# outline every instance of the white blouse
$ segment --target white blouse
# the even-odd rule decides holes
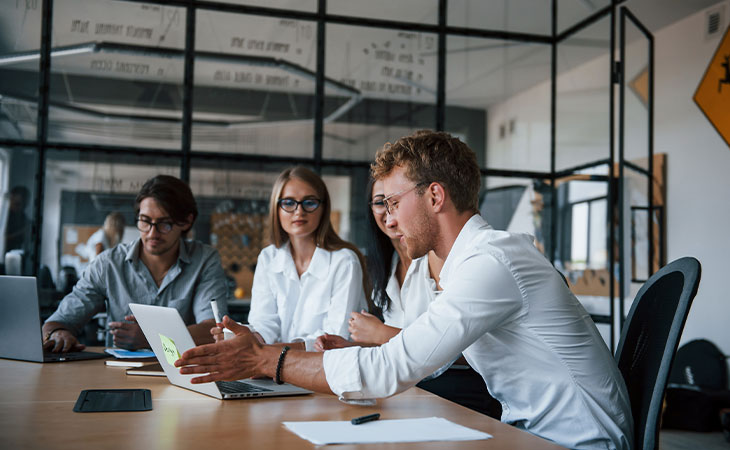
[[[350,248],[332,251],[316,248],[307,270],[299,277],[291,253],[289,243],[279,248],[271,245],[262,250],[258,257],[252,289],[251,304],[248,320],[250,327],[261,335],[267,344],[279,342],[304,342],[308,351],[314,350],[313,345],[317,337],[325,333],[336,334],[348,339],[348,320],[352,311],[358,311],[367,307],[362,284],[362,268],[356,255]]]
[[[96,244],[101,243],[103,247],[103,250],[109,249],[111,246],[109,241],[105,233],[103,228],[101,228],[94,233],[93,233],[87,241],[85,247],[87,255],[87,259],[91,262],[95,259],[97,255],[96,250]]]
[[[411,323],[427,310],[429,305],[436,297],[438,293],[435,280],[431,277],[428,264],[428,257],[426,256],[413,260],[407,270],[402,286],[399,285],[396,275],[396,271],[399,260],[398,254],[394,251],[391,268],[391,274],[386,287],[386,292],[391,300],[388,309],[382,312],[385,324],[394,327],[403,328]]]
[[[431,276],[428,263],[428,255],[412,260],[405,275],[402,288],[399,284],[396,275],[396,271],[399,260],[398,253],[394,252],[392,260],[391,275],[385,290],[391,300],[388,310],[383,311],[384,324],[403,329],[412,323],[422,314],[427,311],[429,304],[442,292],[437,289],[437,283]],[[441,367],[425,378],[424,381],[438,377],[451,367],[458,357]],[[465,368],[468,366],[452,366],[456,368]]]

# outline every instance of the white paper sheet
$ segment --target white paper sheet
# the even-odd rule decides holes
[[[348,421],[320,421],[282,422],[288,429],[303,438],[317,445],[336,444],[406,442],[479,440],[493,438],[489,434],[459,425],[439,417],[426,418],[383,420],[378,420],[359,425],[353,425]]]

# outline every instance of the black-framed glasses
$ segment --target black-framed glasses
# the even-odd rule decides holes
[[[304,211],[310,213],[315,211],[322,203],[320,199],[312,198],[307,198],[303,200],[299,201],[292,198],[283,198],[278,201],[279,207],[283,210],[291,213],[295,212],[300,204],[303,210]]]
[[[376,214],[382,214],[386,212],[384,200],[384,195],[377,195],[368,203],[372,210]]]
[[[410,192],[418,188],[418,187],[430,184],[430,182],[421,182],[416,184],[412,187],[408,189],[403,190],[383,198],[382,202],[383,202],[387,214],[391,215],[397,210],[399,201],[401,197]],[[398,196],[398,199],[392,199],[397,196]]]
[[[161,221],[155,222],[145,219],[138,217],[136,224],[138,230],[144,233],[149,232],[154,226],[158,232],[162,234],[168,234],[174,227],[175,223],[170,221]]]

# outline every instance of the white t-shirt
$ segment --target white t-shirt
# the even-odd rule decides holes
[[[356,254],[352,250],[344,249],[331,252],[317,247],[307,270],[299,277],[288,243],[280,248],[270,245],[259,254],[252,287],[251,306],[248,318],[249,326],[262,336],[266,343],[304,341],[308,351],[314,350],[313,345],[317,337],[325,333],[340,335],[345,339],[349,339],[348,324],[350,313],[367,307],[362,284],[362,269]]]
[[[633,434],[633,423],[627,390],[615,361],[590,317],[546,258],[535,248],[531,236],[493,230],[479,215],[475,215],[464,225],[452,247],[440,274],[441,293],[430,305],[427,311],[386,344],[378,347],[353,347],[328,351],[322,356],[326,379],[333,392],[345,399],[386,397],[405,390],[462,352],[469,364],[483,377],[491,395],[502,404],[502,421],[570,448],[587,449],[629,449]]]

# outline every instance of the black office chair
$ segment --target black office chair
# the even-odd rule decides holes
[[[668,264],[655,273],[640,289],[629,312],[616,353],[616,359],[627,386],[634,420],[634,444],[632,448],[636,450],[656,450],[658,446],[660,416],[666,385],[682,331],[693,299],[696,295],[700,280],[701,268],[700,263],[695,258],[685,257]]]

